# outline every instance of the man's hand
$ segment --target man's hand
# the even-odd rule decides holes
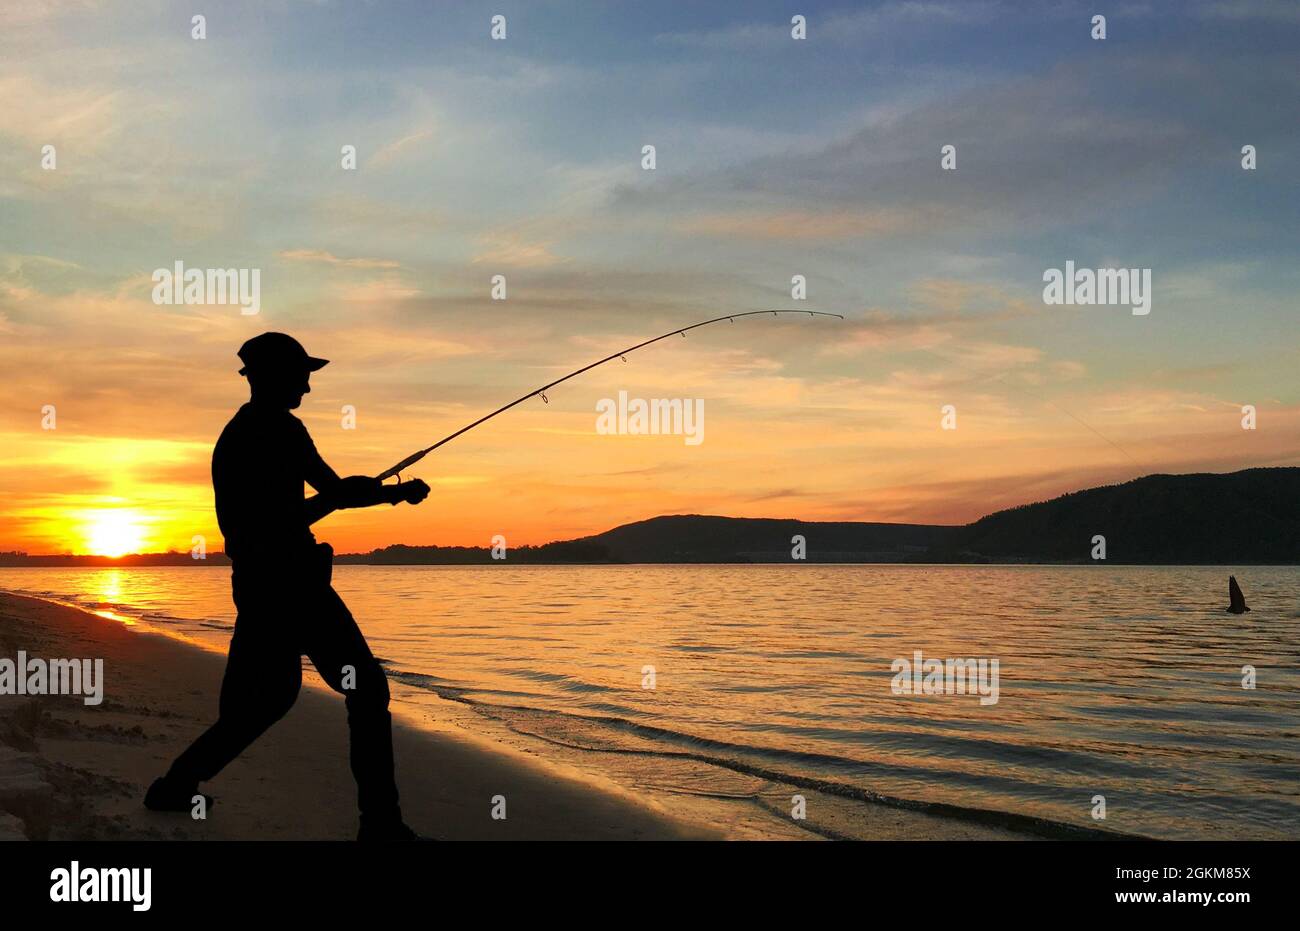
[[[431,488],[425,482],[419,479],[415,479],[404,482],[400,482],[394,485],[388,485],[382,486],[386,495],[386,500],[393,505],[403,501],[410,504],[418,504],[427,498]]]

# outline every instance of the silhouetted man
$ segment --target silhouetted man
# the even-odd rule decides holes
[[[390,486],[366,476],[340,478],[320,457],[303,423],[290,413],[310,390],[308,376],[328,363],[309,356],[296,339],[270,331],[247,341],[239,351],[252,394],[226,426],[213,450],[212,471],[217,517],[233,567],[232,586],[237,616],[221,690],[218,721],[197,739],[149,789],[144,805],[159,811],[191,811],[199,782],[210,780],[291,708],[301,686],[301,656],[307,655],[327,684],[345,695],[350,733],[350,763],[357,784],[361,823],[358,840],[411,840],[416,836],[402,821],[395,782],[387,680],[350,613],[331,585],[332,549],[316,541],[309,526],[336,509],[423,501],[430,488],[419,479]],[[318,492],[304,499],[304,481]]]

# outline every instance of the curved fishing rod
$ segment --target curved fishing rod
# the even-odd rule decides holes
[[[807,314],[811,316],[825,316],[844,319],[842,315],[832,313],[798,310],[770,310],[729,314],[677,329],[615,353],[581,368],[543,386],[505,405],[447,436],[432,445],[409,456],[376,477],[381,481],[398,474],[403,470],[417,462],[432,451],[492,418],[535,396],[541,396],[544,402],[549,403],[544,393],[551,388],[601,365],[639,349],[672,336],[680,334],[684,337],[687,331],[723,321],[751,315]]]

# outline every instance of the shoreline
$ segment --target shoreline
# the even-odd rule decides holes
[[[0,656],[12,657],[21,649],[34,658],[103,658],[106,694],[101,704],[87,707],[80,696],[0,696],[0,839],[74,840],[351,840],[356,832],[355,787],[348,767],[346,714],[341,697],[309,684],[290,713],[204,789],[217,799],[206,820],[145,810],[141,802],[145,788],[184,746],[214,720],[225,656],[175,638],[41,599],[0,592]],[[592,840],[709,839],[717,833],[673,816],[652,803],[505,747],[492,749],[453,728],[435,734],[414,728],[395,706],[393,734],[404,816],[417,831],[439,839],[588,839]],[[507,818],[490,817],[494,794],[507,797]]]
[[[0,839],[108,840],[112,839],[347,840],[356,835],[355,791],[347,762],[347,727],[343,703],[306,664],[302,694],[291,712],[203,790],[217,799],[206,821],[145,811],[140,801],[147,785],[215,716],[225,654],[191,640],[53,601],[0,591],[0,657],[103,658],[105,667],[104,702],[87,707],[80,696],[0,697]],[[796,780],[701,755],[681,755],[665,762],[667,772],[648,772],[637,757],[552,740],[499,718],[493,707],[469,704],[409,686],[390,673],[398,781],[405,818],[417,831],[440,839],[653,840],[781,839],[968,840],[1080,837],[1123,838],[1018,815],[912,802],[814,780]],[[702,768],[726,770],[735,790],[696,792],[690,785]],[[807,817],[796,822],[789,814],[793,794],[806,797]],[[491,818],[492,798],[502,794],[508,802],[505,820]]]

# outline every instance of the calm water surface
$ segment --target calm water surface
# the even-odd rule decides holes
[[[413,688],[494,706],[524,729],[583,747],[698,753],[786,774],[811,775],[893,796],[1017,812],[1090,827],[1093,795],[1106,796],[1107,828],[1163,837],[1300,837],[1300,674],[1297,670],[1300,575],[1295,568],[1234,568],[1253,611],[1241,617],[1225,614],[1227,568],[809,566],[337,567],[334,582],[394,677]],[[224,650],[233,620],[226,569],[188,567],[148,569],[0,569],[0,588],[70,601],[180,633]],[[1000,701],[983,706],[974,695],[893,695],[890,663],[919,649],[928,657],[998,658]],[[1256,668],[1257,688],[1242,688],[1242,666]]]

